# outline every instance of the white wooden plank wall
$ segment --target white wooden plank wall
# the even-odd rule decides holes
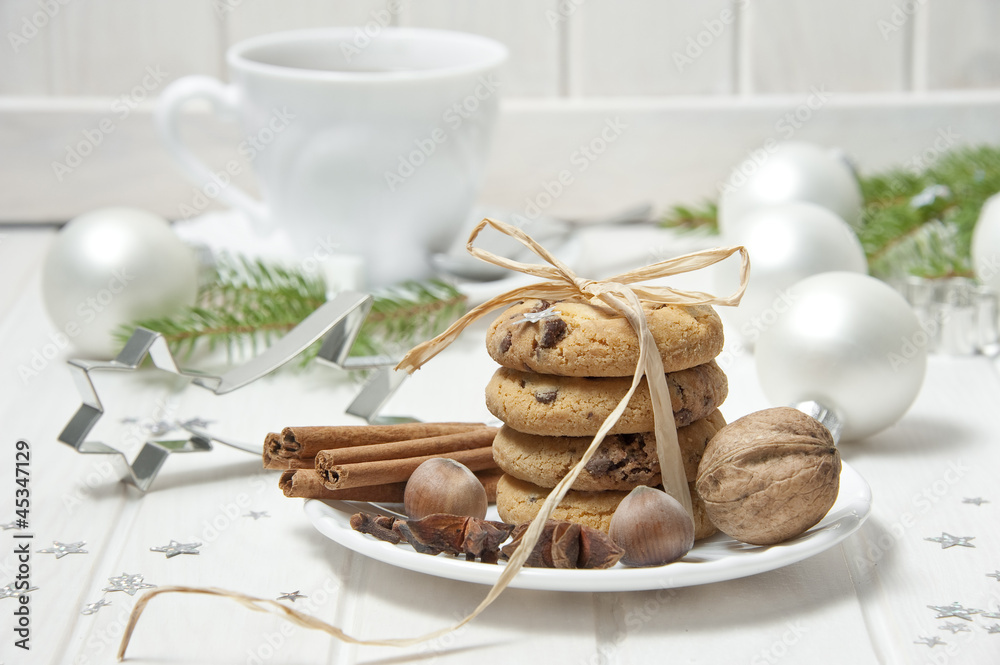
[[[558,121],[563,115],[589,108],[606,117],[639,118],[653,106],[666,123],[706,114],[692,138],[717,137],[689,156],[696,168],[681,175],[687,192],[708,193],[727,165],[707,164],[708,156],[741,152],[767,136],[746,133],[748,117],[769,106],[777,111],[805,101],[812,90],[830,90],[836,99],[827,112],[833,116],[842,102],[867,107],[900,104],[900,128],[912,127],[924,116],[907,117],[907,104],[966,106],[955,90],[975,96],[1000,88],[1000,7],[995,0],[844,0],[834,3],[782,0],[395,0],[2,0],[0,8],[0,106],[0,220],[54,220],[114,201],[144,206],[175,217],[178,193],[191,189],[169,163],[150,126],[151,100],[168,81],[191,73],[225,77],[224,53],[229,44],[266,32],[314,26],[382,24],[444,28],[480,33],[506,42],[511,52],[504,79],[505,123],[519,132],[500,131],[506,144],[497,148],[485,192],[491,202],[517,206],[521,199],[504,201],[505,192],[531,193],[545,174],[530,165],[510,171],[517,155],[545,153],[545,143],[567,147],[593,137],[577,125]],[[110,114],[111,104],[124,95],[131,101],[146,100],[66,182],[56,182],[52,167],[89,126]],[[205,156],[231,153],[224,144],[233,132],[200,122],[191,138]],[[855,129],[832,117],[819,124],[834,128],[827,141],[850,146]],[[559,206],[585,209],[591,204],[568,193]],[[656,137],[633,131],[630,140],[642,144]],[[971,132],[964,139],[989,140],[994,136]],[[814,138],[808,128],[798,138]],[[562,153],[541,159],[562,160]],[[987,119],[971,119],[978,128]],[[663,175],[654,169],[650,181]]]

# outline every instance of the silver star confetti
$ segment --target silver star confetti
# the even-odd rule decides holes
[[[183,554],[188,554],[197,555],[201,553],[196,550],[203,544],[200,543],[181,543],[172,539],[169,544],[163,546],[151,547],[149,551],[165,553],[167,559]]]
[[[546,309],[538,312],[527,312],[522,315],[523,319],[519,323],[537,323],[548,319],[555,318],[561,315],[561,312],[560,312],[551,306]]]
[[[1000,612],[984,612],[980,614],[984,618],[1000,619]]]
[[[941,543],[941,549],[947,549],[955,546],[959,546],[971,548],[975,548],[975,546],[969,542],[976,537],[960,537],[951,535],[943,531],[941,537],[934,537],[924,538],[924,540]]]
[[[294,602],[300,598],[307,598],[307,596],[300,594],[298,590],[291,592],[283,592],[276,600],[288,600]]]
[[[146,583],[143,578],[143,574],[129,574],[123,572],[120,576],[108,578],[110,585],[101,590],[108,592],[121,591],[126,593],[133,597],[138,590],[148,588],[155,588],[156,585]]]
[[[959,624],[952,622],[947,622],[938,628],[941,630],[947,630],[954,634],[958,632],[971,632],[971,629],[967,625],[963,624]]]
[[[54,553],[57,559],[72,553],[90,553],[86,550],[82,549],[86,542],[82,541],[71,543],[64,543],[57,541],[53,541],[53,547],[36,550],[39,553]]]
[[[1000,624],[994,623],[993,625],[986,627],[987,632],[991,634],[1000,634]]]
[[[4,531],[12,529],[18,528],[17,520],[6,523],[0,524],[0,526]]]
[[[984,503],[989,503],[989,501],[984,499],[980,497],[976,497],[972,498],[963,498],[963,504],[972,504],[978,506],[982,505]]]
[[[931,648],[938,645],[946,645],[947,643],[943,642],[939,637],[935,636],[931,637],[921,637],[916,641],[914,641],[914,644],[923,644]]]
[[[101,607],[108,606],[112,604],[104,598],[101,598],[100,600],[94,603],[90,603],[86,605],[81,611],[81,615],[91,615],[97,613]]]
[[[14,583],[8,583],[8,584],[0,588],[0,599],[15,597],[37,590],[38,586],[31,586],[27,589],[17,590],[14,589]]]
[[[998,581],[1000,581],[1000,570],[998,570],[993,573],[989,573],[984,576],[995,578]]]
[[[938,613],[934,618],[947,618],[954,617],[968,621],[972,621],[971,614],[981,614],[984,610],[970,608],[966,608],[958,603],[954,602],[947,606],[926,606]]]
[[[246,514],[244,514],[244,517],[252,517],[255,521],[263,517],[271,517],[267,511],[250,511]]]

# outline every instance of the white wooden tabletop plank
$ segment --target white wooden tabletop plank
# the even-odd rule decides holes
[[[933,357],[919,401],[897,426],[864,442],[842,445],[843,457],[871,483],[875,499],[871,520],[842,545],[792,566],[740,580],[662,592],[574,594],[509,590],[477,620],[451,638],[404,650],[342,645],[322,633],[299,629],[217,597],[167,596],[153,600],[128,652],[133,663],[187,662],[200,663],[387,663],[415,659],[449,663],[485,661],[640,663],[671,654],[672,661],[827,662],[832,652],[858,663],[929,662],[940,655],[952,662],[988,663],[1000,658],[1000,640],[986,632],[991,620],[936,619],[927,605],[961,604],[993,612],[1000,611],[1000,586],[986,574],[996,571],[1000,532],[995,527],[1000,503],[994,471],[1000,464],[993,414],[1000,394],[1000,379],[990,360]],[[5,399],[0,407],[0,435],[7,441],[24,436],[33,442],[34,550],[61,541],[85,540],[90,554],[33,554],[36,648],[26,662],[110,663],[134,597],[101,591],[111,576],[141,572],[150,583],[224,587],[268,598],[296,590],[308,597],[293,606],[365,637],[406,636],[439,628],[475,606],[487,588],[408,572],[350,553],[313,530],[299,500],[285,499],[276,487],[277,473],[261,471],[257,457],[221,446],[213,452],[171,456],[148,495],[117,483],[104,456],[82,457],[54,439],[80,401],[59,355],[26,384],[18,383],[17,364],[53,330],[42,311],[37,271],[11,263],[10,271],[25,276],[23,293],[10,299],[0,325],[0,342],[14,352],[0,355]],[[194,386],[175,393],[152,371],[103,377],[100,386],[109,412],[94,434],[120,438],[123,415],[205,417],[219,431],[251,442],[284,425],[352,421],[342,410],[359,385],[333,370],[319,368],[303,373],[281,372],[222,398]],[[468,330],[455,345],[405,383],[386,411],[433,419],[483,419],[482,388],[495,366],[483,350],[484,321]],[[766,405],[751,356],[735,354],[726,363],[731,395],[722,409],[729,420]],[[199,555],[170,558],[148,549],[173,540],[202,543]],[[949,547],[924,540],[942,533],[974,537],[975,548]],[[90,616],[80,615],[81,606],[105,596],[113,604]],[[51,234],[32,240],[12,239],[39,257]],[[947,621],[968,623],[971,630],[953,635],[941,628]],[[1,492],[0,516],[13,513],[12,493]],[[914,641],[936,635],[948,644],[932,649]],[[0,562],[6,584],[15,563],[6,552]],[[2,464],[4,482],[10,487],[11,465]],[[258,521],[244,515],[252,510],[269,512]],[[990,502],[978,506],[961,501],[979,496]]]
[[[1000,381],[989,359],[932,357],[923,389],[911,411],[896,426],[861,443],[844,445],[844,456],[871,482],[874,498],[872,516],[856,536],[845,543],[845,553],[863,601],[882,630],[873,632],[880,652],[894,656],[886,661],[905,663],[929,657],[927,646],[912,643],[922,637],[940,636],[950,648],[941,650],[959,662],[984,663],[1000,659],[1000,643],[984,630],[996,620],[937,619],[927,606],[957,603],[994,612],[1000,611],[1000,584],[985,575],[996,571],[1000,532],[997,527],[1000,508],[996,471],[1000,463],[995,421],[996,405],[1000,397]],[[956,546],[947,549],[925,539],[943,534],[974,537],[974,548]],[[939,628],[948,622],[967,624],[972,632],[951,634]],[[962,502],[977,496],[990,501],[979,506]]]

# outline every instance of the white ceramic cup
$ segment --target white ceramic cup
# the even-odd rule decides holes
[[[503,44],[480,36],[448,31],[386,27],[371,38],[356,28],[319,28],[264,35],[235,44],[226,53],[232,83],[227,85],[211,77],[193,76],[180,79],[163,90],[156,111],[157,126],[169,151],[205,196],[244,211],[262,228],[284,227],[300,257],[325,258],[334,244],[336,253],[362,258],[368,286],[381,286],[431,275],[429,255],[446,250],[473,207],[483,175],[492,131],[498,111],[498,70],[508,54]],[[246,137],[234,150],[234,159],[213,168],[200,161],[180,140],[178,123],[181,107],[194,98],[207,99],[220,116],[238,118]],[[248,160],[260,184],[262,203],[230,183],[232,173]]]

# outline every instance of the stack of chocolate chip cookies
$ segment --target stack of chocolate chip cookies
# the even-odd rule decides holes
[[[532,519],[551,490],[582,457],[596,432],[630,387],[639,355],[638,338],[626,319],[611,308],[574,301],[526,300],[507,309],[493,322],[487,335],[487,349],[500,366],[485,390],[488,410],[505,423],[493,442],[494,459],[504,472],[497,489],[497,509],[504,522],[519,523]],[[722,323],[710,306],[648,305],[645,314],[663,362],[686,475],[695,508],[696,539],[712,535],[716,530],[708,520],[693,487],[701,455],[708,442],[726,422],[717,409],[727,397],[727,378],[713,359],[723,350]],[[607,531],[613,511],[630,490],[639,485],[657,486],[662,482],[653,432],[654,414],[645,378],[628,406],[557,509],[554,517],[584,524]]]

